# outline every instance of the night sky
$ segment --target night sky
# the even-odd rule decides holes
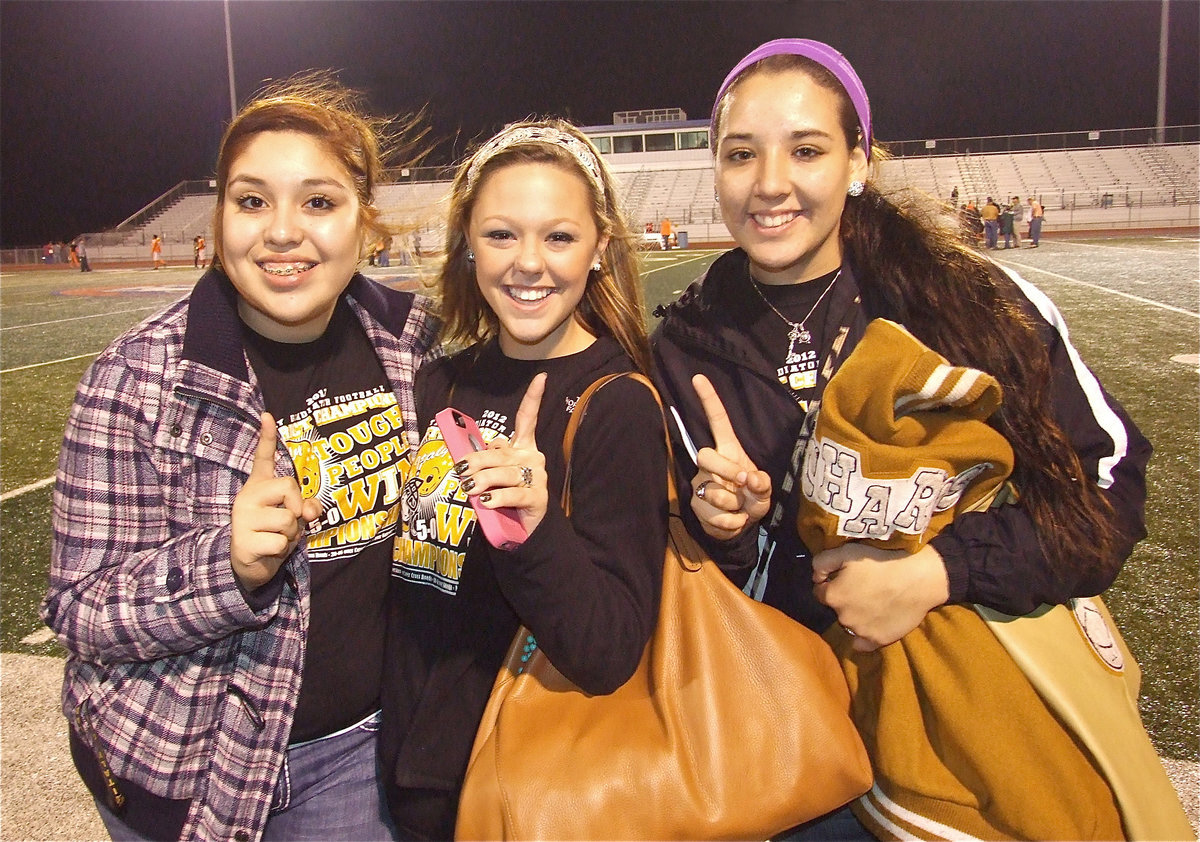
[[[238,101],[243,103],[264,81],[310,68],[335,68],[343,82],[366,92],[373,110],[384,113],[426,111],[437,162],[450,162],[479,137],[528,114],[563,114],[582,124],[607,124],[617,110],[680,107],[692,118],[706,118],[723,75],[748,50],[770,37],[810,37],[833,43],[855,64],[871,96],[878,138],[896,140],[1154,126],[1161,3],[1054,0],[771,2],[288,2],[234,0],[230,5]],[[151,2],[0,0],[0,238],[4,247],[32,245],[114,226],[181,180],[210,177],[229,106],[223,4],[214,0]],[[1200,124],[1200,2],[1171,0],[1167,125]]]

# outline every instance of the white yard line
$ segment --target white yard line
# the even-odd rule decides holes
[[[152,306],[94,314],[72,317],[50,321],[17,325],[12,325],[0,328],[0,331],[58,324],[79,320],[103,317],[113,315],[140,312],[156,309],[159,305],[150,305]]]
[[[60,359],[6,369],[0,370],[0,374],[4,374],[57,364],[91,357],[97,357],[102,351],[97,351]]]
[[[1093,242],[1083,243],[1060,239],[1053,239],[1054,247],[1063,246],[1084,249],[1099,249],[1131,252],[1138,253],[1177,254],[1178,249],[1155,249],[1150,247],[1130,246],[1124,246]],[[1194,245],[1197,241],[1193,239],[1173,237],[1154,237],[1146,239],[1163,243],[1189,243]]]
[[[1092,283],[1027,264],[1007,259],[996,258],[998,262],[1025,270],[1038,272],[1055,278],[1112,294],[1165,310],[1200,319],[1200,313],[1166,304],[1136,295],[1112,289],[1102,285]]]
[[[701,253],[686,260],[672,260],[668,265],[645,269],[642,274],[645,275],[666,269],[684,265],[711,257],[714,252],[710,251],[709,252]]]
[[[42,488],[53,483],[55,479],[53,475],[18,488],[11,490],[0,495],[0,503],[4,502],[8,500]]]

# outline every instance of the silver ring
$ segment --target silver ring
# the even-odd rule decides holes
[[[695,490],[695,496],[699,499],[704,500],[706,493],[706,487],[710,484],[714,482],[714,480],[710,479],[702,482]]]
[[[521,472],[521,480],[520,482],[521,486],[528,488],[532,486],[533,482],[533,472],[530,467],[521,465],[522,466],[518,466]]]

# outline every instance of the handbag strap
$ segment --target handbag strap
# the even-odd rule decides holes
[[[590,399],[599,389],[619,378],[627,377],[641,383],[648,389],[658,405],[663,422],[662,432],[667,449],[669,516],[679,516],[679,499],[674,474],[672,467],[674,463],[671,444],[667,431],[664,411],[661,397],[649,378],[639,372],[625,372],[602,376],[593,382],[582,394],[576,403],[564,435],[563,450],[565,470],[561,501],[561,505],[565,514],[570,515],[570,490],[572,475],[572,455],[575,437],[585,415]]]

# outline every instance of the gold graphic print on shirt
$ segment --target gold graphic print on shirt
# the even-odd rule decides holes
[[[450,595],[456,594],[468,545],[474,532],[476,520],[474,512],[453,471],[453,463],[436,423],[430,423],[403,487],[401,530],[394,547],[392,575],[412,583],[428,585]],[[486,443],[494,439],[498,432],[483,425],[481,419],[481,431]]]
[[[306,541],[310,563],[331,561],[354,556],[366,546],[393,538],[398,521],[401,478],[407,473],[407,447],[400,410],[393,393],[384,387],[368,392],[358,392],[330,398],[322,393],[313,397],[304,411],[291,415],[279,427],[279,435],[292,457],[303,497],[320,499],[324,510],[321,518],[310,525]]]
[[[790,352],[784,364],[777,368],[777,377],[781,383],[793,391],[798,392],[813,388],[816,384],[819,360],[816,351],[811,349],[794,352]]]

